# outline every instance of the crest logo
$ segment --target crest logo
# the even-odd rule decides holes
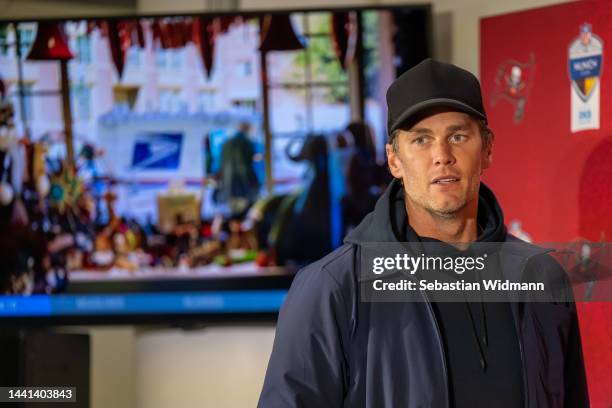
[[[571,81],[574,88],[582,100],[586,102],[592,94],[594,88],[598,85],[601,71],[603,56],[603,42],[599,37],[593,34],[591,25],[586,23],[581,26],[580,35],[571,44],[569,50],[569,68]]]
[[[592,24],[584,23],[580,28],[580,33],[570,44],[568,53],[569,73],[571,83],[572,103],[572,132],[582,130],[599,128],[599,87],[602,70],[603,58],[603,39],[592,33]]]

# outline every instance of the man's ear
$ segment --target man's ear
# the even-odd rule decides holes
[[[393,148],[392,144],[386,144],[385,146],[387,157],[387,161],[389,169],[394,178],[402,178],[401,165],[401,161],[397,153]]]
[[[482,167],[483,170],[488,168],[491,166],[493,159],[492,149],[492,145],[490,145],[483,150]]]

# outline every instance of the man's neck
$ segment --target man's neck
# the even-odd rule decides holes
[[[468,203],[464,208],[455,214],[448,216],[443,216],[432,213],[421,207],[418,207],[406,201],[405,205],[408,217],[409,224],[418,236],[433,238],[448,243],[470,243],[476,241],[478,234],[477,227],[477,199],[472,203]]]

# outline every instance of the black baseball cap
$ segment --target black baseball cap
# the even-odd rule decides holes
[[[477,78],[471,73],[454,65],[437,61],[428,58],[402,74],[389,86],[386,95],[388,110],[388,130],[389,134],[402,126],[409,125],[411,120],[420,115],[424,110],[435,107],[448,107],[471,115],[486,122],[487,119],[482,100],[480,85]]]

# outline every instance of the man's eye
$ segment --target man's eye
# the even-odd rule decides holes
[[[425,138],[423,137],[418,137],[414,139],[413,139],[412,143],[415,144],[420,145],[425,143]]]
[[[461,134],[456,134],[452,136],[451,136],[450,140],[452,141],[450,142],[455,142],[455,143],[464,141],[466,138],[466,136]]]

